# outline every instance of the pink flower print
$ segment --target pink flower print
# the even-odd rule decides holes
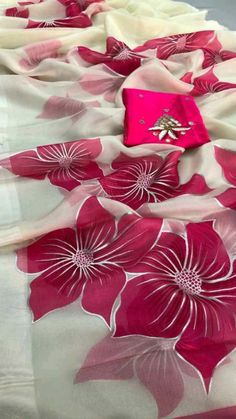
[[[182,416],[175,419],[179,419],[224,419],[235,419],[236,415],[236,406],[229,406],[231,407],[227,407],[219,409],[202,412],[198,414],[197,413],[189,416]]]
[[[76,376],[75,383],[79,384],[91,380],[127,380],[135,377],[152,395],[156,401],[158,409],[158,417],[165,417],[171,413],[178,405],[184,396],[184,373],[191,371],[191,367],[186,364],[178,355],[175,350],[175,340],[171,340],[156,338],[148,338],[144,336],[130,336],[122,338],[115,338],[108,336],[91,349]]]
[[[66,117],[71,116],[73,121],[77,121],[86,111],[90,107],[98,107],[100,106],[99,102],[95,101],[91,101],[86,103],[69,97],[51,96],[44,105],[42,113],[37,117],[44,119],[57,119]]]
[[[86,10],[91,4],[103,2],[103,0],[57,0],[66,7],[66,16],[69,17],[74,17],[78,15],[82,12]]]
[[[216,197],[219,202],[224,206],[231,209],[236,210],[236,152],[219,147],[215,145],[214,151],[215,149],[215,157],[218,163],[222,168],[223,175],[227,182],[233,186],[227,189],[222,193]]]
[[[236,152],[222,148],[221,147],[215,146],[214,151],[215,149],[215,158],[222,168],[223,173],[225,178],[231,185],[236,186]]]
[[[215,335],[211,337],[207,337],[201,336],[197,337],[187,331],[176,344],[176,350],[181,356],[184,359],[198,371],[203,380],[205,390],[208,394],[210,392],[215,370],[219,367],[230,353],[234,350],[236,345],[235,331],[234,327],[230,332],[229,329],[224,337]]]
[[[181,34],[150,40],[144,43],[143,46],[138,47],[134,50],[139,53],[148,49],[157,49],[157,58],[165,60],[170,56],[176,54],[182,53],[189,52],[205,47],[215,36],[215,31],[201,31],[199,32],[189,33],[185,34]]]
[[[100,183],[107,195],[111,198],[124,203],[134,209],[138,209],[144,203],[160,202],[178,195],[186,193],[193,194],[203,194],[210,191],[201,175],[196,174],[191,178],[189,182],[183,185],[179,185],[179,178],[177,169],[180,152],[173,152],[164,158],[157,155],[153,155],[144,157],[132,158],[122,154],[111,164],[115,172],[100,179]]]
[[[79,83],[82,88],[89,93],[96,96],[102,95],[105,100],[112,103],[116,100],[116,96],[124,81],[124,76],[119,75],[115,73],[111,70],[107,68],[101,71],[101,69],[87,72],[87,73],[80,78]]]
[[[26,56],[26,58],[21,59],[20,63],[23,68],[28,71],[32,70],[33,69],[39,65],[43,60],[50,58],[57,58],[59,55],[58,51],[61,46],[61,42],[57,40],[48,40],[50,41],[46,41],[36,44],[32,46],[28,46],[24,48],[24,52]]]
[[[195,96],[199,96],[210,93],[214,93],[230,89],[236,88],[236,84],[220,81],[215,75],[213,69],[210,69],[210,70],[200,76],[195,78],[193,81],[194,88],[191,92],[191,94]]]
[[[150,249],[158,238],[162,223],[161,219],[144,219],[133,214],[125,215],[117,221],[114,216],[104,209],[96,198],[92,197],[86,200],[80,209],[75,228],[66,228],[54,231],[45,235],[35,242],[24,249],[17,251],[17,264],[19,269],[27,273],[37,275],[30,285],[31,291],[29,302],[35,320],[56,309],[66,306],[81,297],[81,307],[88,312],[102,317],[106,323],[110,325],[110,317],[112,308],[126,281],[126,275],[125,270],[139,261]],[[140,239],[145,236],[146,240],[140,244]]]
[[[27,177],[40,180],[48,177],[51,184],[61,187],[67,190],[71,190],[80,185],[82,181],[98,178],[104,175],[102,171],[94,160],[101,152],[101,144],[99,139],[89,139],[51,145],[40,146],[35,150],[29,150],[11,156],[7,159],[0,161],[0,165],[14,173],[15,175]]]
[[[119,41],[112,37],[107,37],[107,47],[105,53],[101,53],[90,49],[85,47],[78,47],[78,53],[83,60],[88,63],[94,65],[103,63],[107,65],[111,69],[117,73],[127,76],[135,70],[141,65],[141,60],[143,57],[139,54],[130,49],[125,43]]]
[[[230,260],[220,237],[213,229],[211,222],[188,224],[186,228],[186,233],[183,237],[176,234],[163,232],[157,244],[144,258],[138,265],[132,267],[132,272],[140,275],[128,282],[122,293],[120,305],[116,315],[116,327],[115,336],[121,336],[137,334],[167,338],[174,338],[183,334],[194,339],[202,338],[227,340],[235,332],[236,290],[236,264],[231,268]]]

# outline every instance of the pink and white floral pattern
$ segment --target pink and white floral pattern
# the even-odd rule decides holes
[[[40,146],[35,150],[29,150],[14,155],[4,160],[0,161],[0,165],[17,175],[39,180],[47,177],[52,184],[68,190],[71,190],[80,185],[81,182],[90,179],[98,178],[103,176],[103,172],[94,160],[101,152],[101,144],[99,139],[83,140],[51,145]]]
[[[158,155],[153,155],[145,157],[136,158],[132,158],[126,155],[122,154],[111,164],[115,172],[100,179],[100,183],[107,195],[111,198],[122,202],[137,210],[144,203],[160,202],[178,195],[187,193],[190,194],[204,194],[210,191],[205,182],[203,177],[196,174],[185,185],[180,185],[177,166],[181,152],[173,152],[164,158]]]
[[[118,92],[122,85],[125,79],[124,77],[114,72],[108,68],[104,69],[101,69],[90,71],[82,76],[79,81],[79,85],[86,91],[92,95],[97,96],[102,96],[106,102],[114,103]]]
[[[25,70],[29,71],[33,69],[39,65],[40,63],[46,59],[51,58],[58,58],[59,56],[59,51],[58,51],[61,46],[61,42],[58,40],[51,40],[36,44],[32,46],[28,46],[24,48],[24,53],[26,56],[26,58],[21,59],[20,64]]]
[[[101,316],[109,325],[112,307],[126,282],[126,275],[125,271],[138,262],[150,249],[157,239],[162,223],[161,219],[144,219],[131,214],[125,215],[117,221],[109,212],[104,209],[96,198],[88,198],[82,206],[79,212],[75,228],[66,228],[54,231],[44,236],[26,248],[17,251],[17,267],[24,272],[36,275],[30,285],[31,291],[29,302],[35,320],[56,309],[67,305],[82,297],[81,304],[83,309],[90,313]],[[140,247],[140,240],[145,235],[146,239]]]
[[[120,74],[127,76],[141,65],[141,60],[143,57],[141,54],[137,53],[131,49],[123,42],[119,41],[112,37],[107,37],[107,47],[105,53],[101,53],[90,49],[85,47],[78,47],[78,53],[81,58],[87,63],[94,65],[103,63],[104,64],[114,71]]]
[[[163,233],[155,248],[137,265],[132,268],[132,273],[140,273],[137,277],[128,283],[122,294],[121,303],[116,316],[116,327],[115,336],[120,336],[134,334],[139,334],[169,338],[177,337],[183,333],[194,338],[198,337],[211,338],[215,336],[221,336],[225,338],[235,330],[235,320],[234,316],[236,293],[236,266],[231,267],[230,259],[219,236],[213,229],[210,221],[199,224],[188,224],[186,228],[186,235],[182,237],[172,233]]]
[[[153,39],[146,42],[141,46],[136,48],[135,51],[140,52],[144,51],[148,49],[156,49],[157,54],[157,58],[165,60],[172,55],[181,53],[194,51],[194,50],[203,48],[211,42],[214,46],[216,42],[218,46],[219,44],[216,38],[214,31],[202,31],[198,32],[174,35],[162,38]]]

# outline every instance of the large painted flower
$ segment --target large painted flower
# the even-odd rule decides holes
[[[25,58],[21,59],[20,64],[25,70],[31,70],[38,66],[43,60],[50,58],[57,58],[59,55],[58,49],[61,47],[61,42],[55,39],[56,40],[52,40],[46,41],[29,46],[28,46],[24,48],[24,53],[26,56]]]
[[[117,221],[109,212],[104,209],[96,198],[92,197],[86,200],[80,209],[75,228],[66,228],[54,231],[44,236],[26,248],[17,251],[17,267],[24,272],[37,275],[30,284],[31,292],[29,303],[35,320],[39,319],[44,315],[51,311],[65,306],[82,297],[81,306],[88,312],[99,315],[109,324],[111,311],[115,301],[126,282],[126,276],[125,271],[140,260],[150,249],[157,240],[162,223],[161,219],[145,219],[132,214],[125,215]]]
[[[235,331],[236,295],[236,264],[231,268],[230,260],[220,237],[213,229],[211,221],[187,225],[185,235],[181,236],[171,233],[163,233],[154,249],[146,255],[142,262],[132,268],[132,272],[139,274],[126,285],[121,297],[121,302],[116,317],[116,327],[115,336],[121,336],[133,334],[142,334],[148,336],[171,338],[179,336],[184,333],[193,340],[197,338],[211,338],[216,336],[225,340]]]
[[[82,46],[78,47],[78,54],[84,61],[93,65],[103,63],[105,64],[114,71],[120,74],[127,76],[140,66],[141,64],[142,55],[133,51],[123,42],[119,41],[112,37],[107,37],[106,53],[101,53]]]
[[[192,84],[193,82],[194,87],[192,91],[191,90],[191,94],[195,96],[199,96],[210,93],[215,93],[226,90],[236,88],[236,84],[227,82],[221,81],[216,77],[212,68],[210,70],[198,77],[194,78]]]
[[[193,51],[205,47],[215,38],[215,31],[201,31],[199,32],[181,34],[169,36],[166,37],[153,39],[146,42],[141,46],[135,49],[136,52],[140,52],[144,51],[148,49],[157,49],[157,57],[160,59],[166,59],[170,56],[176,54]]]
[[[80,185],[81,181],[97,178],[103,176],[103,173],[94,160],[101,152],[101,144],[99,139],[88,140],[88,139],[51,145],[40,146],[35,150],[29,150],[13,155],[6,159],[0,161],[0,165],[19,176],[23,176],[35,179],[45,179],[46,176],[53,185],[59,186],[67,190],[71,190]]]
[[[164,417],[170,414],[178,405],[184,395],[184,374],[189,372],[194,374],[190,367],[179,357],[174,348],[176,342],[173,340],[169,340],[157,338],[148,338],[144,336],[131,336],[119,339],[108,336],[92,348],[87,356],[83,365],[76,375],[75,382],[80,383],[90,380],[126,380],[135,377],[146,387],[155,399],[158,407],[158,417]]]
[[[149,202],[159,202],[173,197],[177,195],[186,193],[193,194],[203,194],[210,191],[201,175],[194,175],[185,185],[180,185],[177,167],[179,158],[182,152],[173,152],[164,158],[158,155],[154,155],[143,157],[132,158],[126,155],[122,154],[113,162],[112,167],[115,172],[99,180],[101,185],[108,196],[124,203],[135,209],[139,208],[143,204]]]

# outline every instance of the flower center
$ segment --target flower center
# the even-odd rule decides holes
[[[179,38],[178,39],[176,43],[176,51],[183,51],[185,48],[187,40],[187,37],[185,36],[183,36]]]
[[[219,54],[215,54],[214,57],[214,62],[217,64],[222,62],[223,61],[220,55]]]
[[[75,254],[72,256],[72,260],[74,264],[78,267],[82,268],[86,268],[90,267],[93,263],[94,262],[93,255],[90,251],[82,250],[77,250]]]
[[[62,156],[61,158],[60,156],[59,162],[59,166],[62,168],[66,169],[70,168],[71,164],[73,160],[73,158],[68,156]]]
[[[202,281],[198,274],[193,270],[185,269],[181,270],[183,271],[177,273],[175,276],[175,280],[180,289],[189,294],[193,295],[197,294],[198,296],[201,292],[201,289]]]
[[[120,50],[118,54],[116,54],[113,58],[114,60],[123,61],[127,60],[129,59],[131,54],[130,55],[130,50],[128,48],[124,47],[124,48]]]
[[[152,180],[152,175],[144,173],[141,173],[138,177],[136,182],[137,186],[141,189],[146,189],[151,186]]]

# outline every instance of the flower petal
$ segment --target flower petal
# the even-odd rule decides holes
[[[228,189],[219,195],[215,197],[220,204],[221,204],[226,208],[231,208],[232,210],[236,210],[236,188],[228,188]]]
[[[144,356],[139,357],[135,365],[136,372],[139,379],[152,394],[156,401],[158,409],[158,417],[160,418],[165,417],[171,413],[178,405],[183,398],[184,394],[184,384],[180,367],[183,362],[176,354],[175,351],[170,349],[171,350],[158,350],[151,352],[147,352]]]
[[[223,338],[219,335],[215,334],[212,338],[200,336],[198,338],[197,336],[193,337],[193,335],[186,332],[177,343],[176,348],[177,352],[186,360],[198,370],[203,378],[205,385],[206,390],[209,391],[211,380],[216,366],[236,347],[235,328]]]
[[[87,249],[91,250],[94,252],[98,250],[105,245],[107,246],[113,238],[115,233],[115,221],[113,215],[104,209],[96,197],[92,197],[87,199],[80,209],[79,214],[77,218],[77,225],[78,239],[81,244],[81,247]]]
[[[82,306],[87,312],[95,314],[101,316],[109,326],[110,322],[111,312],[115,302],[120,292],[125,284],[126,276],[122,269],[116,266],[111,265],[111,266],[105,264],[100,266],[96,265],[91,269],[94,269],[93,279],[87,281],[83,293],[82,302]]]
[[[220,165],[222,168],[224,175],[228,182],[232,184],[234,186],[236,186],[236,153],[232,151],[218,147],[215,146],[214,151],[215,149],[215,156],[217,161]]]
[[[124,215],[118,223],[118,229],[116,238],[109,246],[96,253],[96,259],[103,261],[103,263],[114,263],[127,269],[140,261],[153,246],[157,239],[162,225],[162,220],[158,218],[143,218],[132,215]],[[146,239],[143,241],[143,236]]]
[[[115,336],[121,336],[137,334],[141,334],[145,336],[155,336],[169,338],[177,337],[182,332],[189,322],[190,314],[190,299],[182,293],[174,283],[172,284],[165,279],[156,277],[151,275],[143,275],[129,281],[126,286],[121,295],[121,303],[116,315],[116,325]]]
[[[56,309],[61,308],[70,304],[76,300],[80,296],[84,282],[79,280],[79,274],[75,275],[74,269],[72,268],[68,271],[62,268],[55,273],[51,270],[50,274],[45,275],[45,272],[31,282],[30,289],[31,287],[31,292],[29,300],[29,305],[33,314],[33,320],[36,321],[38,320],[46,314]],[[61,293],[60,288],[67,284],[72,286],[76,283],[76,292],[70,293],[70,289]],[[71,280],[69,284],[68,279]]]
[[[47,269],[52,268],[55,264],[59,264],[66,258],[71,256],[76,250],[76,241],[74,229],[66,228],[60,230],[56,230],[44,236],[38,240],[34,243],[25,248],[17,250],[17,265],[20,270],[29,274],[42,272]]]

